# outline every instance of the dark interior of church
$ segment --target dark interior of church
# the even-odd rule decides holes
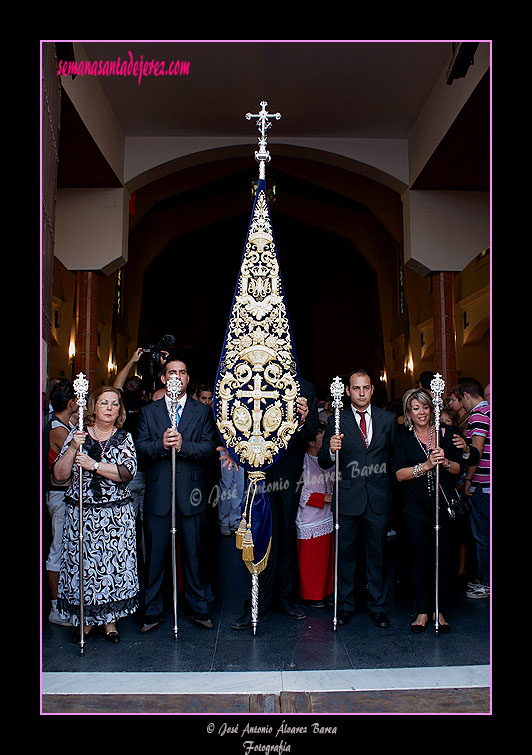
[[[338,367],[341,372],[349,372],[349,364],[365,368],[378,375],[383,366],[382,333],[374,271],[347,241],[275,212],[277,201],[272,209],[277,251],[294,340],[301,374],[314,383],[320,396],[327,399],[330,380],[331,363],[340,361]],[[163,334],[170,333],[178,337],[178,348],[190,363],[191,379],[212,384],[218,367],[218,357],[225,334],[250,215],[241,214],[217,224],[209,224],[169,244],[146,272],[139,329],[139,344],[155,344]],[[237,177],[240,185],[251,186],[251,175]],[[278,196],[286,185],[281,175],[276,181]],[[310,195],[312,187],[304,184],[302,188]],[[349,345],[346,350],[346,328]],[[349,356],[340,356],[345,349]]]
[[[41,41],[41,404],[44,427],[49,415],[51,386],[62,379],[85,375],[91,391],[116,384],[123,370],[140,379],[146,405],[160,382],[149,353],[166,333],[176,337],[175,349],[189,369],[189,398],[198,383],[217,391],[216,380],[246,244],[260,171],[264,171],[275,247],[299,372],[314,388],[321,409],[331,398],[331,381],[367,369],[373,388],[372,406],[403,414],[401,401],[426,372],[443,376],[446,403],[459,380],[470,376],[489,389],[492,362],[491,193],[492,41],[402,40],[46,41]],[[235,631],[233,624],[250,595],[250,574],[232,537],[222,530],[215,494],[207,507],[205,545],[213,592],[211,632],[197,622],[184,596],[184,557],[178,547],[179,591],[172,582],[168,552],[161,625],[145,634],[141,611],[120,619],[120,642],[112,645],[95,632],[82,655],[72,626],[56,625],[49,617],[52,589],[46,564],[54,537],[53,518],[43,497],[41,529],[41,711],[48,714],[345,714],[485,714],[491,712],[491,601],[469,599],[463,575],[477,584],[475,547],[470,530],[460,543],[463,570],[450,585],[450,634],[430,629],[419,637],[413,633],[414,585],[397,496],[388,515],[385,551],[389,560],[389,627],[372,627],[367,608],[370,597],[364,546],[356,572],[356,609],[351,621],[333,628],[331,594],[318,605],[293,595],[306,608],[304,621],[274,608],[252,631]],[[143,77],[60,73],[59,61],[77,65],[93,60],[136,62],[181,59],[181,76]],[[146,547],[142,514],[136,515],[139,593],[144,600]],[[211,492],[221,483],[220,461],[216,453],[209,462]],[[179,637],[172,637],[171,602],[177,594]],[[299,565],[294,551],[293,566],[297,593]],[[268,128],[257,112],[268,107]]]

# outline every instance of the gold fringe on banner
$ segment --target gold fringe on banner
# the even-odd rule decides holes
[[[271,548],[271,537],[268,546],[267,551],[264,556],[262,560],[256,564],[252,563],[246,563],[248,570],[252,573],[254,572],[258,575],[266,568]]]

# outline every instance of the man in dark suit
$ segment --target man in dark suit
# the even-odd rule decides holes
[[[355,568],[360,558],[360,537],[364,536],[368,592],[368,608],[376,626],[385,628],[390,625],[387,613],[388,574],[387,551],[387,524],[392,502],[392,456],[397,425],[394,414],[370,405],[374,387],[366,370],[357,370],[349,376],[346,392],[351,404],[341,412],[340,433],[335,435],[334,415],[329,418],[318,460],[321,468],[329,468],[335,463],[335,451],[339,450],[339,481],[338,624],[347,624],[354,613]]]
[[[164,397],[142,409],[138,423],[136,446],[139,457],[146,461],[146,488],[144,502],[144,526],[146,549],[145,588],[145,608],[143,633],[160,625],[163,608],[162,587],[167,563],[170,540],[172,489],[172,448],[176,449],[176,524],[183,564],[185,596],[192,612],[191,618],[203,627],[212,628],[213,624],[209,617],[209,604],[213,597],[206,572],[204,553],[206,510],[208,495],[205,463],[214,453],[217,440],[212,409],[186,395],[189,378],[188,371],[184,362],[171,353],[160,376],[166,391]],[[171,404],[167,391],[167,382],[174,374],[181,380],[182,390],[178,398],[178,429],[171,428]]]
[[[296,403],[300,419],[298,428],[288,449],[282,458],[266,471],[266,486],[272,514],[272,543],[267,565],[263,572],[259,575],[259,620],[264,617],[269,608],[273,605],[292,619],[301,620],[306,618],[304,611],[293,602],[293,596],[297,589],[297,540],[295,523],[301,489],[300,481],[302,477],[304,456],[307,445],[316,438],[318,427],[318,412],[314,386],[309,381],[301,380],[301,394]],[[231,626],[236,630],[251,628],[250,600],[246,600],[243,615],[233,622]]]

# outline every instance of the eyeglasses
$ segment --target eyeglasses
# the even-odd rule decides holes
[[[109,402],[106,400],[102,400],[98,402],[97,401],[97,405],[104,407],[105,407],[109,406]],[[112,408],[119,408],[121,404],[117,401],[112,401],[110,404]]]

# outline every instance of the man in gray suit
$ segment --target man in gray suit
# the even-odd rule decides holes
[[[320,466],[326,470],[335,463],[335,452],[339,449],[339,509],[338,586],[338,624],[348,624],[354,612],[355,569],[360,555],[360,536],[364,538],[369,598],[367,605],[375,625],[384,628],[390,625],[387,613],[388,574],[387,551],[387,524],[392,502],[392,455],[397,425],[395,415],[371,405],[374,387],[366,370],[357,370],[349,375],[346,393],[350,400],[350,406],[340,412],[340,434],[335,434],[334,415],[329,418],[321,450],[318,457]]]
[[[171,404],[167,391],[162,398],[143,408],[139,417],[136,444],[137,453],[146,463],[146,488],[144,502],[144,529],[146,548],[144,615],[143,633],[161,624],[163,610],[162,587],[167,564],[170,538],[172,492],[171,449],[176,448],[176,523],[182,557],[185,595],[192,612],[191,619],[208,630],[213,627],[209,614],[209,604],[213,598],[205,567],[204,549],[206,514],[208,495],[205,462],[214,454],[217,439],[212,408],[186,395],[189,377],[185,363],[171,354],[163,369],[161,380],[165,386],[174,374],[181,380],[182,391],[178,399],[178,429],[171,428]]]

